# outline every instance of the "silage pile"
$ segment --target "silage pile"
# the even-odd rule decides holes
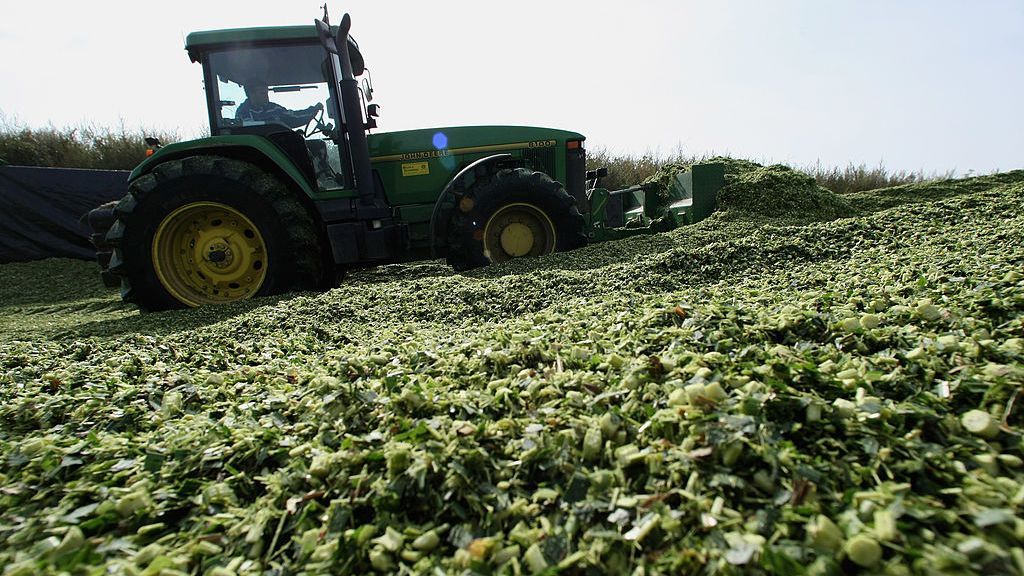
[[[808,187],[805,174],[743,163],[719,197],[724,210],[698,225],[456,276],[436,263],[377,268],[326,294],[138,317],[87,290],[83,299],[50,306],[24,298],[3,309],[0,394],[0,561],[8,575],[51,572],[148,574],[419,573],[628,573],[641,566],[647,573],[1012,573],[1024,570],[1024,483],[1021,390],[1024,380],[1023,172],[839,196]],[[0,293],[14,296],[18,285],[5,268]]]
[[[763,166],[754,162],[723,157],[715,157],[705,161],[724,165],[725,172],[725,187],[717,193],[717,209],[728,218],[767,218],[799,222],[808,222],[818,220],[830,220],[854,214],[855,210],[848,200],[818,185],[812,176],[784,165]],[[660,213],[676,199],[671,197],[671,183],[677,174],[689,170],[691,163],[668,163],[644,182],[652,187],[649,192],[656,207],[652,213]]]

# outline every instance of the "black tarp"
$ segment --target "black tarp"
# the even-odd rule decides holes
[[[127,171],[92,170],[9,166],[0,166],[0,263],[28,261],[54,257],[93,259],[96,253],[89,241],[91,231],[84,218],[88,211],[104,203],[121,198],[127,192]]]

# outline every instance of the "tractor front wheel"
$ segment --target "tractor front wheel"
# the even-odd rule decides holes
[[[200,156],[168,161],[131,184],[129,194],[114,208],[117,219],[105,238],[113,248],[109,271],[121,279],[122,297],[146,310],[154,310],[228,303],[247,298],[290,291],[316,289],[323,279],[320,245],[313,218],[281,182],[255,165],[237,160],[213,156]]]
[[[470,189],[457,201],[452,222],[447,261],[457,270],[473,268],[518,258],[534,257],[573,249],[586,244],[584,219],[575,205],[575,201],[560,184],[541,172],[519,168],[499,170],[489,181]]]

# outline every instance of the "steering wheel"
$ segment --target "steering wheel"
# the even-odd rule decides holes
[[[324,123],[324,109],[322,106],[318,111],[303,128],[303,135],[304,139],[308,139],[317,134],[320,133],[329,138],[332,138],[333,125],[329,123]]]

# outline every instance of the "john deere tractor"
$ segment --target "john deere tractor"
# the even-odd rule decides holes
[[[255,296],[328,287],[348,268],[382,262],[444,257],[457,270],[573,249],[610,235],[609,229],[630,219],[629,208],[647,224],[641,187],[612,192],[595,187],[601,173],[585,171],[584,136],[576,132],[523,126],[446,127],[370,134],[379,112],[361,51],[349,34],[351,18],[346,14],[338,26],[329,26],[326,14],[312,25],[195,32],[187,36],[186,49],[192,61],[203,65],[211,137],[161,146],[152,140],[153,153],[129,174],[129,193],[120,202],[93,210],[89,218],[106,280],[120,284],[123,298],[147,310],[225,303]],[[693,221],[712,209],[714,193],[720,183],[720,173],[710,170],[699,185],[679,180],[683,206],[675,211]],[[609,210],[622,197],[636,198],[622,210]]]

